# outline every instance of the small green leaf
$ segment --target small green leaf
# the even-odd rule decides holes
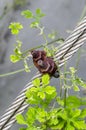
[[[57,125],[59,122],[60,121],[56,118],[58,117],[54,117],[52,118],[51,116],[51,122],[49,124],[53,125]]]
[[[82,130],[86,129],[86,124],[84,120],[82,121],[73,121],[73,124],[75,127],[76,128],[79,130],[81,129]]]
[[[77,77],[75,80],[76,83],[80,86],[86,88],[86,83],[81,79]]]
[[[29,89],[28,89],[25,94],[26,94],[27,99],[28,98],[28,102],[31,103],[29,101],[34,102],[34,96],[35,92]]]
[[[29,125],[32,125],[34,122],[36,118],[36,109],[32,107],[29,107],[29,108],[26,114],[26,119]]]
[[[72,117],[75,118],[79,116],[81,112],[81,110],[79,109],[75,109],[77,110],[72,111]]]
[[[80,86],[86,88],[86,83],[85,82]]]
[[[17,114],[19,115],[16,115],[16,119],[18,124],[25,124],[26,125],[27,124],[24,118],[21,114]]]
[[[39,26],[39,22],[37,21],[35,21],[31,23],[30,26],[32,28],[38,28]]]
[[[37,110],[33,107],[29,107],[26,114],[27,116],[32,118],[35,117],[36,111]]]
[[[62,120],[57,124],[59,125],[52,126],[50,127],[54,130],[60,130],[64,127],[65,121],[62,121]]]
[[[57,43],[63,44],[64,43],[64,39],[62,38],[58,38],[57,41]]]
[[[19,47],[18,49],[17,45],[15,49],[14,48],[14,52],[16,55],[20,55],[21,57],[21,52]]]
[[[70,67],[70,71],[74,74],[76,71],[74,67]]]
[[[40,17],[41,17],[45,16],[44,12],[43,14],[40,8],[37,8],[36,11],[36,15]]]
[[[81,104],[81,102],[79,98],[75,96],[70,95],[72,96],[68,96],[66,100],[66,103],[68,107],[72,108],[76,108],[80,106]]]
[[[56,91],[56,88],[51,86],[47,86],[45,89],[45,91],[46,93],[51,95],[53,93]]]
[[[42,81],[43,85],[48,85],[50,81],[50,76],[47,74],[46,74],[42,76]]]
[[[55,39],[57,33],[54,31],[51,32],[53,33],[48,34],[48,37],[52,39],[52,40]]]
[[[43,92],[38,92],[37,97],[38,95],[41,99],[45,99],[45,93]]]
[[[42,108],[38,108],[37,111],[36,119],[40,122],[45,122],[47,114],[47,112]]]
[[[34,87],[33,87],[29,89],[31,90],[29,91],[34,92],[38,92],[38,88]]]
[[[15,55],[10,55],[10,58],[11,62],[15,63],[19,61],[21,58],[19,56]]]
[[[27,98],[30,98],[31,95],[30,90],[31,89],[28,89],[25,94]]]
[[[39,8],[36,9],[36,14],[41,14],[41,9]]]
[[[34,86],[39,87],[40,85],[40,80],[41,79],[37,78],[32,81],[32,82]]]
[[[69,123],[67,123],[65,130],[75,130],[75,128]]]
[[[33,18],[33,13],[29,10],[24,10],[26,11],[22,11],[21,15],[22,15],[26,18]]]
[[[82,118],[86,118],[86,108],[84,108],[81,112],[80,116],[78,117]]]
[[[79,87],[76,85],[73,87],[74,91],[80,91]]]
[[[21,128],[18,130],[27,130],[27,128]]]
[[[57,109],[52,109],[52,111],[50,111],[48,117],[49,115],[48,119],[49,117],[49,123],[48,121],[49,125],[57,125],[59,123],[59,119],[57,117],[57,111],[58,113]]]
[[[25,94],[26,94],[27,99],[27,103],[32,104],[38,104],[40,101],[41,100],[40,97],[37,96],[37,94],[39,90],[39,88],[32,87],[32,88],[27,90]]]
[[[64,100],[59,97],[56,98],[58,104],[62,106],[64,106]]]
[[[13,22],[15,23],[11,23],[9,26],[9,29],[11,29],[11,33],[15,35],[18,35],[20,30],[23,28],[22,24],[21,24],[17,22]]]
[[[64,111],[60,111],[58,114],[58,117],[61,117],[62,119],[67,121],[68,117],[68,114],[66,110],[62,110]]]
[[[40,99],[37,98],[37,96],[29,96],[31,97],[26,100],[27,104],[30,104],[33,105],[31,104],[35,105],[39,104]]]

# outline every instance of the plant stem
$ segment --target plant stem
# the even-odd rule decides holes
[[[27,55],[29,51],[30,52],[33,50],[44,47],[45,45],[46,44],[42,44],[40,45],[35,47],[27,50],[22,53],[23,55]],[[56,42],[60,42],[58,41],[63,40],[63,38],[59,38],[57,39],[56,39],[52,41],[47,43],[47,45],[50,45]]]
[[[86,14],[86,2],[85,0],[85,5],[81,15],[80,20],[81,21]]]
[[[62,96],[62,81],[60,76],[60,99]]]
[[[80,61],[81,49],[78,50],[78,55],[76,61],[75,69],[78,70],[79,61]]]
[[[25,71],[25,68],[11,72],[3,74],[0,74],[0,78],[3,77],[15,74],[21,72]]]
[[[67,88],[65,86],[64,93],[64,109],[66,106],[66,98],[67,92]]]
[[[43,46],[48,46],[48,43],[45,33],[42,34],[45,41],[45,45]]]
[[[0,78],[3,77],[8,76],[19,73],[25,71],[25,68],[24,68],[22,69],[21,69],[11,72],[3,74],[0,74]],[[32,66],[28,67],[30,68],[34,67]]]
[[[66,106],[66,101],[67,93],[67,89],[66,85],[67,83],[66,76],[67,76],[65,72],[66,72],[66,64],[65,62],[64,69],[64,109]]]

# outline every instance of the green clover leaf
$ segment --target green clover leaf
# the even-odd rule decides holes
[[[20,30],[23,29],[23,25],[18,22],[14,22],[9,25],[9,29],[11,29],[11,33],[14,35],[18,35]]]

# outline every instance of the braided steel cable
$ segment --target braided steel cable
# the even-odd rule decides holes
[[[65,40],[64,44],[60,46],[54,57],[54,60],[57,61],[58,61],[58,66],[61,67],[64,65],[65,61],[66,61],[72,57],[72,56],[80,47],[81,46],[83,45],[85,40],[86,40],[86,17],[84,17],[84,18],[78,25],[68,38]],[[27,89],[32,87],[33,86],[32,84],[32,80],[37,77],[40,77],[41,75],[42,74],[37,74],[37,75],[32,78],[32,79],[24,88],[20,93],[19,95],[11,105],[6,111],[4,115],[1,117],[0,122],[0,130],[8,130],[12,125],[15,121],[15,118],[16,114],[21,113],[28,107],[28,104],[25,103],[26,97],[25,98],[25,93]]]

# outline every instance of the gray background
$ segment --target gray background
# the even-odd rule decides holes
[[[38,31],[34,29],[30,29],[29,26],[30,21],[21,16],[20,14],[22,10],[29,9],[34,12],[36,8],[41,8],[42,10],[46,15],[42,20],[42,22],[46,29],[46,33],[48,33],[53,30],[57,31],[61,37],[65,38],[69,35],[71,35],[67,33],[67,30],[73,30],[77,24],[80,19],[81,15],[83,10],[86,5],[86,0],[25,0],[22,6],[16,6],[13,0],[0,0],[0,16],[2,16],[0,20],[0,74],[6,73],[9,72],[23,68],[23,63],[21,62],[15,64],[11,63],[9,57],[13,52],[14,45],[15,41],[15,36],[12,36],[9,31],[8,28],[9,23],[15,21],[20,22],[23,24],[24,28],[19,35],[19,39],[23,42],[23,50],[25,50],[34,46],[40,45],[40,44],[44,43],[44,41],[42,37],[39,37],[38,32]],[[5,110],[11,104],[18,94],[29,81],[30,81],[31,77],[33,77],[35,75],[36,69],[35,69],[30,73],[22,72],[17,74],[1,78],[0,79],[0,115],[3,115]],[[86,80],[86,57],[85,52],[83,55],[82,53],[81,59],[79,65],[78,75],[82,78]],[[77,57],[77,53],[72,59],[68,61],[68,65],[70,66],[74,65],[75,62]],[[12,130],[16,130],[18,129],[17,125],[12,125],[14,126],[10,129]],[[53,79],[53,81],[56,85],[56,79]],[[86,48],[85,44],[82,48]],[[24,5],[25,1],[27,3]],[[15,8],[14,9],[14,4],[15,6]],[[4,16],[3,14],[4,11]]]

